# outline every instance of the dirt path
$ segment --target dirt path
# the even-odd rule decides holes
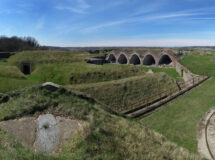
[[[206,158],[211,159],[215,159],[215,107],[211,109],[201,121],[199,124],[197,132],[198,146],[198,150],[201,155]]]

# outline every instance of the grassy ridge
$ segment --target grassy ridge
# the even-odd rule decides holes
[[[85,93],[86,93],[110,106],[116,111],[121,112],[136,108],[137,107],[144,104],[148,101],[152,101],[158,99],[160,95],[154,95],[163,92],[169,89],[169,88],[173,88],[171,92],[176,92],[177,90],[177,86],[174,80],[172,79],[164,73],[159,73],[161,74],[144,74],[134,77],[128,78],[112,81],[83,85],[78,85],[70,86],[68,87]],[[165,94],[161,95],[165,97]],[[165,93],[168,94],[170,93]]]
[[[48,155],[35,153],[27,149],[17,142],[7,133],[0,129],[0,159],[3,160],[32,160],[30,159],[39,160],[47,160],[91,159],[111,159],[113,160],[136,159],[200,159],[197,155],[191,154],[187,151],[169,142],[162,136],[152,131],[133,121],[112,115],[102,110],[99,104],[94,104],[80,98],[61,89],[55,92],[51,92],[34,87],[27,90],[19,96],[15,97],[8,102],[0,106],[0,119],[12,119],[48,109],[50,113],[59,113],[73,119],[79,119],[87,121],[89,125],[85,130],[81,131],[75,136],[70,139],[59,154],[52,155]]]
[[[8,59],[8,63],[11,65],[15,65],[20,68],[20,64],[24,62],[30,62],[32,65],[33,70],[35,69],[36,65],[46,64],[53,63],[67,63],[78,62],[85,61],[83,60],[87,57],[91,57],[93,55],[91,55],[86,52],[72,52],[54,51],[25,51],[21,52],[12,56]]]
[[[74,84],[93,83],[104,81],[119,79],[127,77],[135,76],[141,74],[142,72],[140,69],[134,66],[109,64],[99,65],[88,64],[84,62],[77,62],[75,63],[69,63],[71,64],[63,63],[50,64],[42,65],[38,66],[35,70],[29,77],[31,79],[41,82],[51,81],[62,85]]]

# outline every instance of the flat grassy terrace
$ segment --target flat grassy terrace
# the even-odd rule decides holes
[[[177,73],[179,72],[176,72],[175,68],[166,68],[152,67],[140,66],[140,69],[146,72],[150,70],[151,69],[154,73],[158,73],[163,72],[165,73],[176,80],[182,80],[182,76],[181,78],[179,74]]]
[[[181,62],[188,67],[192,71],[197,74],[206,73],[213,78],[204,83],[200,86],[194,89],[165,106],[149,116],[144,118],[140,118],[139,121],[146,126],[155,130],[162,134],[170,140],[178,144],[179,145],[184,147],[193,152],[197,152],[196,127],[197,125],[209,109],[215,106],[215,97],[214,99],[215,91],[215,80],[214,75],[215,66],[214,55],[190,55],[185,57]]]

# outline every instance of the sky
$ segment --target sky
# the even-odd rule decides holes
[[[215,0],[0,0],[0,35],[9,36],[31,36],[37,39],[41,45],[46,45],[68,47],[107,46],[145,46],[166,47],[189,46],[215,46]]]

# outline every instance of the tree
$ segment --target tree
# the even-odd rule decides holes
[[[0,52],[11,52],[27,50],[34,50],[40,48],[40,46],[38,42],[35,38],[31,37],[23,37],[23,38],[15,36],[12,37],[0,36]]]

